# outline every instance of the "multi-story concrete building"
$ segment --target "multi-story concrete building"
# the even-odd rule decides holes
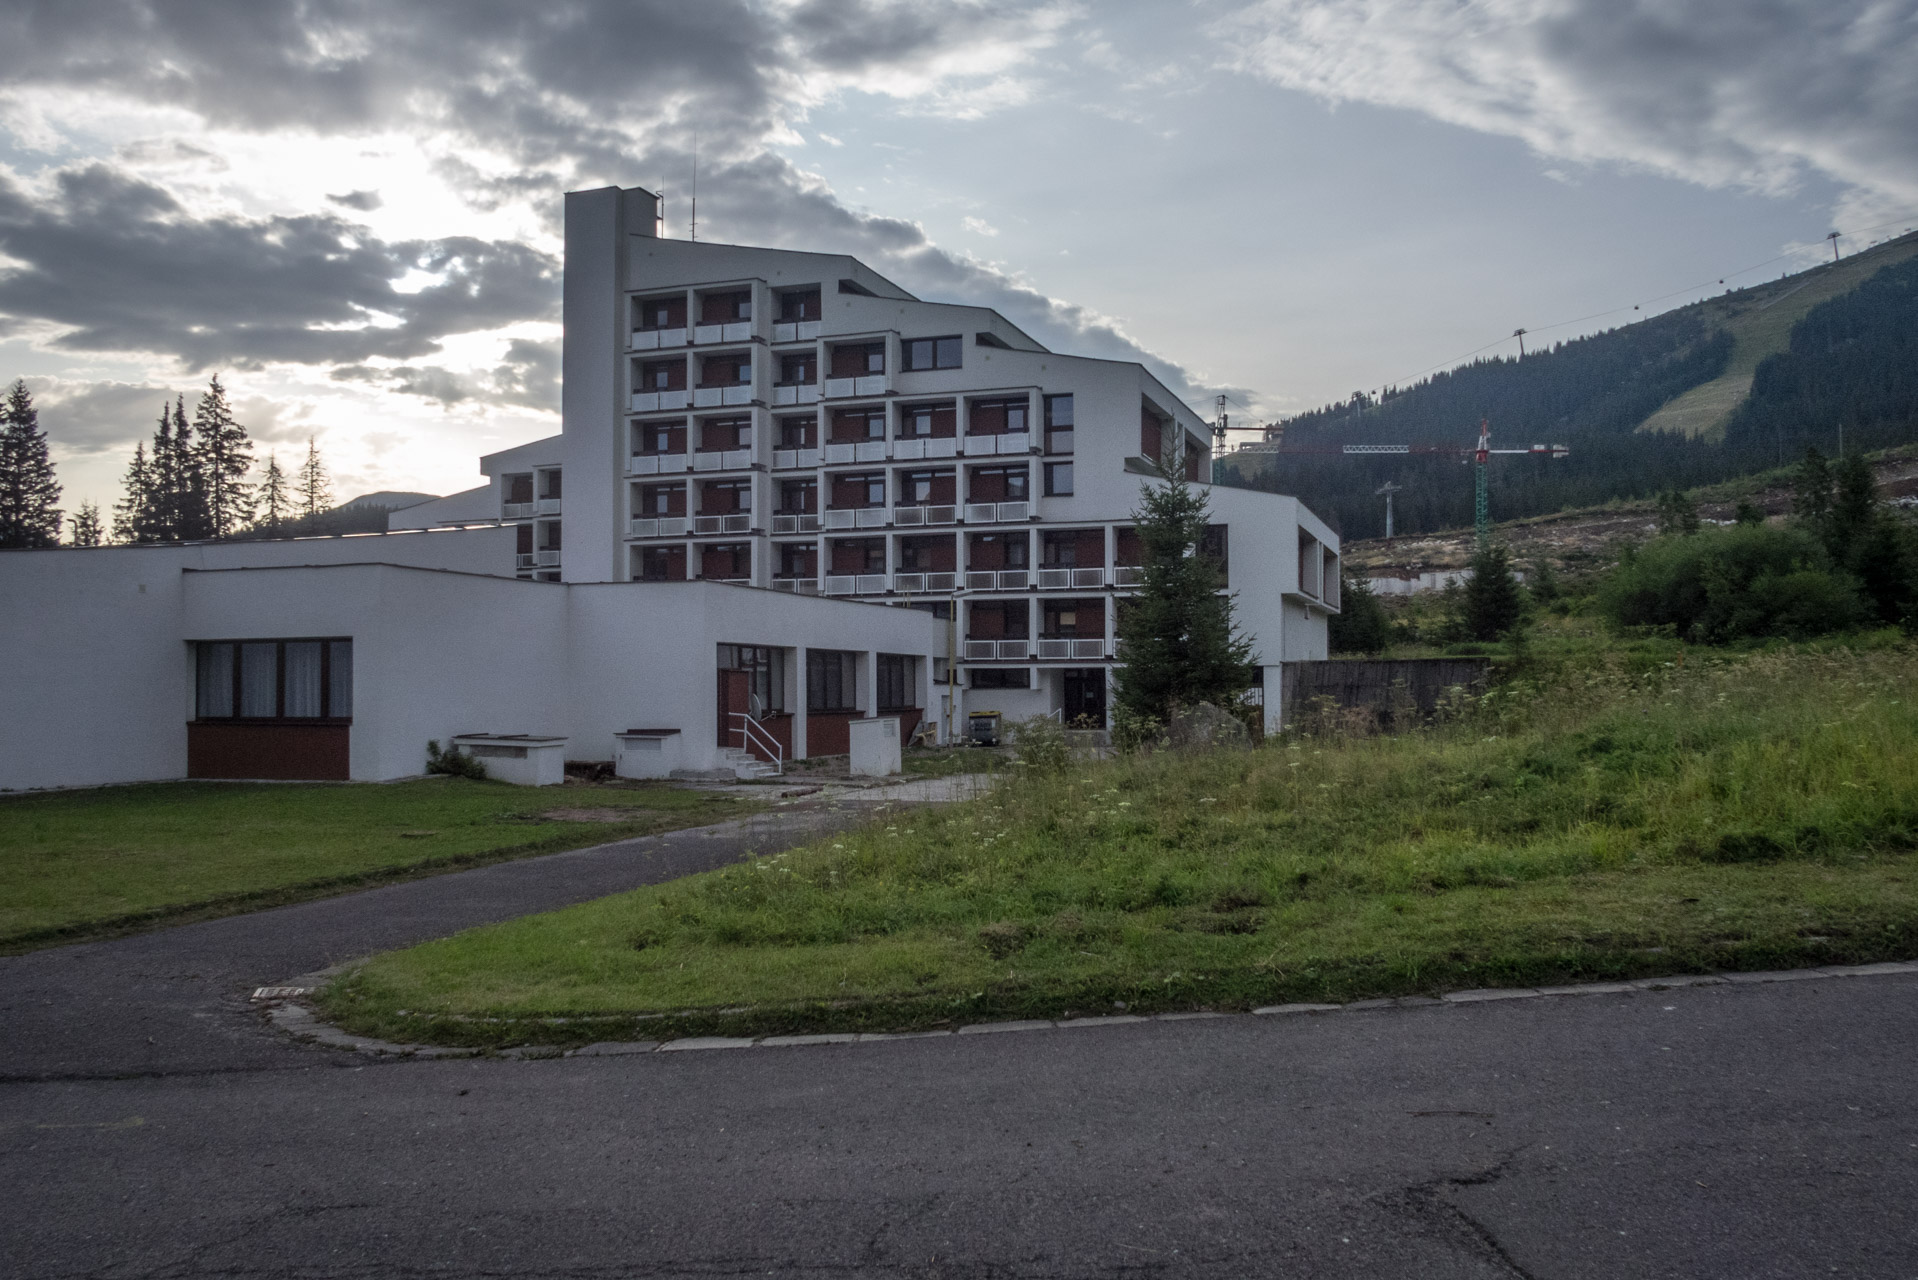
[[[656,234],[657,201],[648,191],[604,189],[566,197],[563,433],[482,459],[489,485],[394,515],[396,529],[494,518],[518,524],[515,573],[575,582],[713,579],[790,593],[879,601],[929,611],[949,622],[951,663],[939,673],[946,723],[963,708],[1103,721],[1114,661],[1116,618],[1142,559],[1131,517],[1155,464],[1181,466],[1189,479],[1210,482],[1209,426],[1140,364],[1053,353],[990,308],[921,301],[850,256],[666,239]],[[1220,558],[1271,689],[1282,663],[1325,657],[1326,615],[1338,607],[1338,537],[1292,497],[1213,487],[1210,550]]]

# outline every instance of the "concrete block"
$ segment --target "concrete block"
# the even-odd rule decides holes
[[[1035,1030],[1052,1028],[1055,1024],[1049,1020],[1013,1020],[969,1025],[958,1028],[957,1034],[964,1035]]]
[[[822,1034],[787,1035],[766,1037],[758,1042],[761,1047],[782,1047],[812,1045],[854,1043],[861,1037],[856,1033],[826,1033]]]
[[[954,1034],[951,1030],[934,1030],[929,1031],[902,1033],[860,1033],[858,1039],[860,1043],[946,1036]]]
[[[736,1049],[749,1048],[755,1043],[752,1038],[707,1036],[708,1037],[690,1037],[663,1042],[659,1047],[660,1052],[675,1051]]]
[[[1629,984],[1638,989],[1652,990],[1715,985],[1722,985],[1727,979],[1717,975],[1678,975],[1634,980]]]
[[[1138,1015],[1118,1014],[1120,1015],[1103,1015],[1060,1020],[1055,1025],[1060,1028],[1093,1027],[1145,1022],[1145,1017]]]
[[[1823,979],[1834,976],[1827,971],[1820,969],[1799,969],[1795,970],[1728,972],[1720,976],[1730,983],[1760,983]]]
[[[1447,1003],[1475,1003],[1535,997],[1540,993],[1534,988],[1499,988],[1497,989],[1478,989],[1447,993],[1440,998]]]
[[[1539,994],[1545,996],[1570,996],[1629,993],[1638,989],[1634,984],[1624,982],[1597,982],[1591,983],[1544,987],[1535,989]]]
[[[1344,1007],[1336,1004],[1301,1002],[1295,1002],[1254,1008],[1251,1012],[1256,1016],[1338,1011]]]
[[[1821,967],[1821,972],[1841,976],[1870,976],[1884,974],[1911,973],[1918,972],[1918,963],[1902,962],[1883,962],[1871,964]]]
[[[623,1056],[655,1052],[660,1046],[660,1042],[650,1040],[629,1042],[597,1042],[571,1051],[568,1056],[582,1057]]]
[[[849,720],[849,772],[853,777],[866,776],[883,777],[902,773],[901,732],[899,718],[895,716]]]
[[[1228,1016],[1222,1013],[1210,1011],[1183,1011],[1158,1014],[1153,1016],[1155,1020],[1164,1021],[1171,1021],[1220,1018]]]

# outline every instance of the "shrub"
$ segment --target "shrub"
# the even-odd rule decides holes
[[[1470,562],[1471,574],[1463,586],[1461,622],[1464,640],[1496,641],[1514,632],[1524,624],[1524,603],[1517,580],[1511,568],[1508,550],[1500,544],[1489,542],[1476,551]]]
[[[1328,639],[1331,652],[1378,654],[1385,649],[1391,638],[1391,627],[1384,608],[1372,591],[1367,580],[1345,577],[1341,589],[1341,611],[1328,619]]]
[[[1039,715],[1016,723],[1013,727],[1015,759],[1027,775],[1059,773],[1065,769],[1070,757],[1063,726],[1049,715]]]
[[[442,752],[438,740],[430,740],[427,746],[427,773],[467,778],[474,780],[486,780],[488,776],[482,762],[470,754],[460,752],[455,745]]]
[[[1854,627],[1865,619],[1865,610],[1850,577],[1834,572],[1821,540],[1804,530],[1743,525],[1656,540],[1622,562],[1599,588],[1600,611],[1617,627],[1669,627],[1683,640],[1719,644],[1750,638],[1780,637],[1798,639]]]

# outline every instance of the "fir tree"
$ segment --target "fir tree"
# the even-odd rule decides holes
[[[1385,610],[1365,579],[1347,577],[1342,580],[1340,612],[1328,618],[1328,642],[1332,652],[1353,653],[1380,653],[1390,643],[1391,629]]]
[[[1213,558],[1199,550],[1208,525],[1206,498],[1184,480],[1181,466],[1166,467],[1164,487],[1144,486],[1141,507],[1133,514],[1144,550],[1143,582],[1119,621],[1119,657],[1124,666],[1116,699],[1118,707],[1137,721],[1166,721],[1179,708],[1203,702],[1229,707],[1251,682],[1251,644],[1234,626],[1232,598],[1221,592],[1221,571]]]
[[[1766,513],[1762,508],[1749,500],[1741,499],[1736,506],[1734,516],[1735,522],[1740,526],[1752,527],[1761,526],[1766,523]]]
[[[1840,459],[1833,471],[1834,492],[1824,531],[1827,547],[1836,562],[1844,564],[1849,561],[1852,549],[1878,516],[1875,476],[1869,463],[1862,454],[1854,453]]]
[[[1658,522],[1661,533],[1668,535],[1689,536],[1697,533],[1701,525],[1695,503],[1685,492],[1675,489],[1670,489],[1661,493],[1657,500]]]
[[[1489,541],[1475,553],[1470,562],[1470,575],[1463,588],[1461,603],[1463,629],[1470,640],[1491,641],[1514,634],[1523,623],[1524,604],[1506,547]]]
[[[298,512],[303,518],[312,519],[331,508],[330,481],[315,439],[310,436],[308,454],[300,469],[294,488]]]
[[[62,517],[58,504],[62,488],[56,481],[45,434],[39,430],[31,396],[23,380],[13,382],[0,409],[0,548],[52,547],[58,544]]]
[[[235,420],[219,377],[215,375],[196,405],[193,428],[198,437],[194,457],[203,488],[206,536],[221,539],[238,531],[252,518],[253,487],[244,480],[252,465],[252,445],[244,427]]]
[[[1825,458],[1814,446],[1807,450],[1794,478],[1793,515],[1822,537],[1833,499],[1832,477]]]
[[[257,527],[272,531],[278,531],[286,521],[290,511],[290,496],[285,474],[278,465],[276,454],[270,453],[258,494],[259,500],[259,519]]]
[[[69,527],[69,545],[80,548],[100,547],[105,539],[98,506],[89,501],[82,501]]]
[[[123,497],[115,504],[113,534],[115,541],[122,543],[151,541],[145,534],[154,503],[152,470],[147,458],[144,442],[136,442],[136,451],[123,482]]]

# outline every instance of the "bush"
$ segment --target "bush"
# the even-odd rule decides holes
[[[1367,580],[1345,577],[1341,589],[1341,611],[1328,619],[1328,639],[1331,652],[1377,654],[1385,649],[1391,638],[1391,626],[1383,606],[1371,590]]]
[[[486,780],[488,776],[484,764],[472,755],[460,752],[455,745],[442,752],[438,740],[430,740],[427,746],[427,773],[467,778],[474,780]]]
[[[1743,639],[1778,637],[1800,639],[1855,627],[1866,619],[1866,611],[1850,576],[1834,572],[1821,541],[1804,530],[1743,525],[1656,540],[1627,557],[1601,586],[1597,602],[1603,614],[1617,627],[1670,627],[1681,639],[1719,645]]]
[[[1013,725],[1015,758],[1025,774],[1033,775],[1058,773],[1066,769],[1070,756],[1063,726],[1049,715],[1037,715]]]

